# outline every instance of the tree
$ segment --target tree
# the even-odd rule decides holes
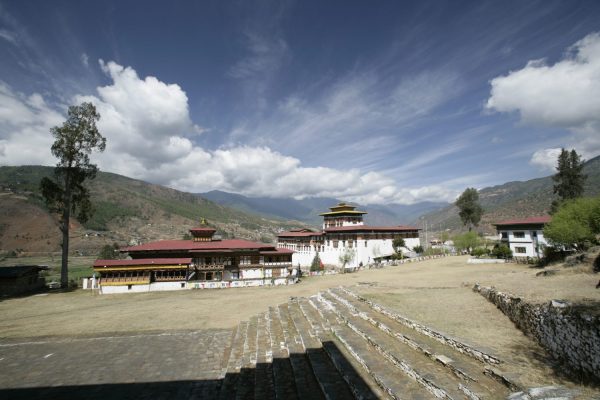
[[[323,267],[322,263],[319,256],[318,252],[317,252],[314,257],[311,264],[310,271],[320,271]]]
[[[481,242],[479,236],[474,232],[465,232],[465,233],[455,236],[453,240],[455,248],[459,251],[464,250],[470,252],[474,248],[478,246]]]
[[[120,245],[119,247],[118,243],[113,243],[113,245],[111,245],[107,244],[102,247],[98,256],[98,259],[117,259],[119,254],[118,250],[119,250]]]
[[[600,234],[600,197],[593,198],[581,198],[564,202],[553,216],[551,222],[544,227],[544,235],[554,246],[568,248],[574,248],[582,249],[586,247],[586,243],[592,243],[596,241],[596,235]]]
[[[345,272],[345,266],[353,260],[354,260],[355,254],[351,249],[346,249],[341,253],[339,257],[339,261],[342,265],[342,272]]]
[[[419,244],[420,245],[417,245],[413,247],[413,251],[418,254],[422,254],[424,252],[424,248]]]
[[[587,177],[583,172],[583,161],[574,149],[569,152],[563,148],[559,156],[556,168],[557,172],[552,178],[555,183],[553,187],[553,192],[560,197],[552,202],[551,213],[555,213],[562,202],[578,198],[582,196],[584,192],[584,184]]]
[[[483,208],[478,204],[479,196],[477,190],[474,188],[467,188],[456,201],[455,204],[459,209],[459,215],[464,225],[468,227],[470,232],[473,226],[477,226],[483,213]]]
[[[402,255],[402,253],[401,249],[405,247],[406,246],[405,241],[404,239],[400,237],[397,237],[393,239],[392,245],[394,250],[398,255]]]
[[[78,106],[69,106],[67,119],[62,126],[51,128],[51,132],[55,140],[51,148],[51,153],[59,160],[54,171],[54,179],[44,177],[40,184],[42,195],[50,209],[59,213],[60,217],[60,228],[62,235],[61,287],[66,288],[68,284],[68,267],[69,233],[71,213],[76,213],[78,220],[85,223],[93,213],[89,190],[83,185],[86,180],[95,178],[98,170],[96,165],[91,163],[89,157],[93,150],[104,151],[106,140],[98,131],[96,124],[100,117],[92,103],[83,103]]]

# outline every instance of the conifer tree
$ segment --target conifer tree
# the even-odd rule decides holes
[[[318,252],[317,252],[314,257],[311,264],[310,271],[319,271],[321,268],[321,261]]]
[[[573,148],[570,152],[562,148],[559,156],[556,168],[557,172],[552,178],[555,183],[553,189],[554,194],[558,195],[558,198],[553,201],[551,208],[552,213],[556,212],[560,206],[564,201],[578,198],[582,196],[584,192],[584,184],[587,177],[583,172],[584,162]]]
[[[70,106],[68,110],[68,117],[62,126],[50,128],[55,140],[51,148],[52,154],[59,159],[54,171],[54,179],[44,177],[40,183],[42,195],[50,209],[60,214],[60,228],[62,235],[61,287],[65,289],[68,285],[68,259],[70,218],[72,212],[77,212],[77,217],[80,222],[84,222],[88,220],[92,212],[89,189],[84,186],[85,180],[95,178],[98,170],[96,165],[90,162],[89,156],[93,150],[104,151],[106,140],[98,131],[96,124],[100,117],[92,103],[83,103],[78,106]]]

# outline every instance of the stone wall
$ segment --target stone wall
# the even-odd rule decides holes
[[[531,304],[516,296],[498,291],[494,288],[484,287],[476,284],[473,289],[494,304],[506,315],[527,335],[535,339],[556,359],[564,365],[571,374],[594,381],[600,380],[600,316],[581,306],[575,306],[563,301],[553,300],[547,303],[539,304]]]

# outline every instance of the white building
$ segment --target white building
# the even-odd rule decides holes
[[[548,245],[543,233],[543,229],[546,224],[550,222],[551,216],[542,216],[540,217],[532,217],[524,219],[515,219],[503,221],[495,224],[500,240],[508,245],[512,251],[513,257],[518,258],[543,258],[543,248]]]
[[[302,229],[283,232],[278,235],[278,248],[293,250],[292,263],[295,266],[299,265],[305,269],[310,266],[317,252],[323,264],[341,266],[340,257],[343,254],[349,255],[350,261],[346,264],[346,268],[353,268],[361,265],[366,265],[378,258],[390,256],[395,253],[392,243],[395,238],[399,237],[404,239],[406,247],[402,249],[403,253],[407,253],[420,243],[418,228],[405,226],[372,226],[364,225],[363,216],[366,212],[356,210],[356,207],[343,203],[330,208],[329,212],[319,214],[324,217],[323,231],[314,231],[307,229]]]
[[[120,252],[126,252],[132,258],[123,260],[96,260],[93,267],[95,272],[99,277],[99,288],[101,293],[117,293],[216,288],[280,285],[293,284],[297,282],[297,271],[292,264],[292,251],[285,249],[278,249],[271,244],[260,243],[239,239],[222,240],[214,236],[216,230],[205,225],[201,227],[190,229],[192,239],[184,240],[164,240],[123,248]]]

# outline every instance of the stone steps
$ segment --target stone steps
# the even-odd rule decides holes
[[[422,352],[416,351],[413,347],[382,330],[380,326],[374,325],[351,312],[344,312],[345,305],[336,299],[329,293],[324,293],[323,298],[337,315],[353,330],[366,340],[372,346],[386,359],[404,373],[419,383],[436,397],[444,399],[455,398],[462,398],[465,393],[469,393],[475,399],[477,391],[468,386],[472,383],[452,373],[441,363]]]
[[[509,392],[507,388],[489,376],[489,370],[498,371],[495,357],[446,337],[442,340],[431,329],[408,321],[344,288],[335,288],[308,298],[291,298],[287,303],[274,307],[239,324],[233,332],[231,344],[224,354],[223,377],[219,395],[219,399],[346,399],[350,398],[365,399],[391,398],[396,399],[485,399],[506,398]]]
[[[362,369],[362,367],[343,346],[340,346],[338,341],[332,335],[328,322],[320,317],[312,300],[301,298],[298,303],[303,314],[321,342],[324,350],[327,354],[340,375],[345,381],[355,398],[368,400],[382,398],[386,397],[379,387],[369,376],[367,372]]]
[[[246,339],[244,343],[243,352],[241,360],[242,366],[236,383],[235,396],[236,400],[254,399],[254,387],[256,363],[256,353],[258,316],[253,316],[248,320]]]
[[[466,354],[487,364],[500,364],[501,360],[483,351],[449,337],[428,327],[417,323],[394,312],[351,291],[346,288],[340,287],[339,290],[343,291],[349,295],[370,306],[373,310],[399,322],[399,323],[436,340],[444,345],[451,347],[462,353]]]
[[[242,361],[243,347],[246,340],[247,328],[247,322],[241,322],[238,326],[234,334],[234,338],[232,342],[232,345],[229,350],[229,356],[226,368],[223,374],[223,378],[220,390],[219,399],[229,399],[235,397],[235,389],[237,381],[242,365]]]
[[[288,350],[296,385],[296,389],[299,398],[304,399],[312,398],[321,399],[325,398],[317,381],[312,371],[309,360],[306,355],[297,330],[289,313],[288,304],[283,304],[279,306],[280,320]]]
[[[278,307],[270,307],[268,314],[269,330],[273,363],[272,367],[274,387],[277,399],[287,399],[294,400],[298,398],[295,383],[292,366],[290,361],[289,354],[284,335],[280,320],[280,316]]]
[[[276,398],[273,375],[272,350],[271,336],[269,330],[268,313],[263,313],[258,316],[256,347],[257,351],[256,356],[256,365],[254,387],[254,399],[266,399],[270,400]]]
[[[340,375],[325,352],[322,347],[322,343],[303,314],[297,301],[291,300],[288,304],[288,310],[296,328],[303,345],[304,351],[308,358],[314,375],[326,399],[331,400],[352,398],[352,394],[346,383]]]
[[[366,303],[359,301],[349,294],[347,290],[334,289],[328,291],[333,297],[347,308],[349,312],[358,316],[380,330],[424,356],[450,370],[455,377],[459,379],[459,384],[463,390],[473,394],[496,393],[507,392],[507,388],[489,375],[489,370],[480,359],[459,351],[454,347],[443,344],[431,337],[404,325],[399,322],[371,309]]]

